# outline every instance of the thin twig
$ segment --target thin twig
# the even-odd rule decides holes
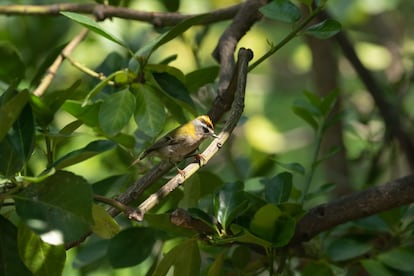
[[[70,42],[62,51],[61,55],[58,56],[53,63],[48,69],[46,74],[39,85],[35,90],[33,94],[39,97],[43,95],[43,94],[49,86],[54,78],[58,70],[64,59],[64,57],[70,55],[73,51],[80,43],[86,36],[88,33],[88,29],[82,29],[82,31],[70,41]]]

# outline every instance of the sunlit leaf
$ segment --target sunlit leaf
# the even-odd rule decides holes
[[[53,245],[43,242],[38,235],[37,235],[26,226],[22,225],[19,229],[18,234],[18,244],[20,255],[23,261],[33,274],[36,275],[53,276],[62,273],[66,257],[66,251],[63,245]]]
[[[42,182],[31,184],[25,189],[13,196],[15,203],[17,213],[24,222],[36,233],[41,236],[42,240],[52,244],[59,244],[73,242],[80,239],[84,235],[89,232],[93,223],[92,218],[92,195],[90,185],[81,177],[69,172],[59,171]]]
[[[93,223],[92,232],[94,233],[100,237],[105,239],[109,239],[113,237],[120,231],[120,227],[118,224],[108,213],[102,206],[94,204],[92,207],[92,212],[94,224]]]

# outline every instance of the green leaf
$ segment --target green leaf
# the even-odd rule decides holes
[[[319,114],[318,110],[316,109],[307,102],[301,99],[295,101],[292,108],[293,112],[301,118],[307,123],[316,131],[319,127],[319,123],[315,120],[314,116]]]
[[[131,89],[134,91],[136,99],[136,108],[134,116],[136,124],[137,124],[139,129],[143,131],[146,134],[151,137],[156,137],[163,129],[165,124],[166,118],[166,114],[163,106],[155,89],[148,85],[134,85]]]
[[[60,12],[61,14],[78,23],[101,36],[106,38],[107,39],[112,41],[125,48],[128,49],[128,48],[125,43],[120,40],[120,39],[109,33],[105,30],[95,21],[91,18],[87,16],[76,13],[70,12]]]
[[[135,110],[135,98],[133,94],[126,89],[115,93],[106,98],[100,107],[98,116],[100,128],[107,134],[110,136],[113,136],[119,133],[128,123]]]
[[[367,242],[365,243],[354,240],[348,239],[337,239],[328,247],[327,252],[331,259],[335,261],[343,261],[352,259],[363,255],[371,250],[372,246]]]
[[[339,91],[340,90],[336,89],[332,91],[324,97],[322,99],[320,106],[320,108],[323,114],[326,116],[331,112],[338,98],[339,92]]]
[[[176,25],[167,32],[161,35],[157,38],[153,40],[140,49],[135,53],[134,57],[141,57],[148,60],[152,53],[162,45],[166,43],[185,32],[187,30],[192,26],[202,23],[209,15],[198,15],[183,21]]]
[[[154,78],[158,84],[169,98],[179,102],[180,104],[194,114],[195,114],[195,106],[193,101],[190,96],[188,91],[182,82],[178,78],[168,73],[165,72],[161,73],[153,73]]]
[[[335,274],[331,271],[330,267],[327,263],[321,262],[312,261],[308,263],[307,263],[301,272],[301,275],[304,276],[313,276],[317,275],[318,276],[334,276]]]
[[[234,235],[235,236],[226,237],[216,241],[217,244],[221,245],[232,244],[235,242],[248,244],[252,244],[261,246],[265,248],[270,248],[272,247],[272,243],[253,234],[245,228],[236,224],[232,224],[231,226],[231,230]]]
[[[66,252],[63,245],[52,245],[44,242],[32,231],[24,225],[19,228],[18,235],[18,244],[20,256],[25,264],[34,275],[49,276],[59,275],[62,273],[66,257]]]
[[[292,175],[287,172],[283,172],[270,179],[263,180],[265,187],[265,198],[268,202],[276,204],[280,204],[288,200],[292,190]]]
[[[148,257],[150,256],[156,241],[155,233],[153,229],[140,227],[132,227],[124,230],[117,234],[110,242],[108,246],[108,255],[111,265],[115,268],[129,267],[130,266],[136,265],[142,262]]]
[[[214,204],[216,216],[218,220],[224,229],[227,229],[235,218],[240,215],[247,210],[249,204],[244,195],[244,191],[221,190],[214,199]]]
[[[196,276],[200,274],[201,259],[197,241],[193,240],[189,240],[184,242],[183,242],[172,249],[166,254],[159,264],[154,273],[153,276],[166,276],[171,267],[174,267],[174,275],[192,275]]]
[[[19,193],[13,196],[15,203],[17,213],[20,217],[35,233],[39,234],[44,241],[53,244],[71,243],[78,240],[89,232],[92,224],[92,194],[90,185],[81,177],[69,172],[62,171],[58,171],[53,175],[41,182],[32,184]]]
[[[213,229],[217,229],[216,224],[215,218],[214,218],[207,213],[200,209],[196,208],[190,208],[189,207],[188,212],[191,216],[193,218],[200,220]]]
[[[214,82],[218,75],[219,70],[219,66],[212,66],[208,67],[202,68],[192,72],[188,73],[185,78],[185,84],[189,92],[192,93],[197,91],[203,86],[207,84],[212,83]]]
[[[0,58],[2,66],[0,66],[0,80],[1,80],[7,83],[10,83],[17,80],[18,81],[24,78],[25,72],[25,65],[16,49],[11,45],[3,43],[0,43]]]
[[[17,119],[19,118],[20,114],[27,103],[29,98],[29,94],[26,90],[17,94],[12,98],[0,106],[0,141],[5,137],[9,130]]]
[[[116,145],[114,142],[106,140],[97,140],[91,142],[85,147],[71,152],[63,156],[50,165],[49,168],[54,168],[57,170],[76,164],[88,159],[101,153],[109,150],[115,147]]]
[[[17,230],[15,226],[8,220],[1,215],[0,216],[0,275],[8,276],[23,275],[32,275],[28,269],[22,261],[19,255],[17,241]]]
[[[99,113],[101,102],[99,102],[92,104],[84,106],[82,106],[82,103],[76,101],[68,100],[63,104],[62,109],[69,113],[87,125],[93,127],[97,127],[98,125],[99,117]]]
[[[109,215],[103,207],[99,205],[93,204],[92,209],[92,214],[94,223],[92,228],[92,232],[96,234],[98,236],[104,239],[109,239],[115,236],[120,231],[120,227],[116,221]]]
[[[225,258],[226,256],[224,251],[217,256],[215,256],[215,260],[214,261],[208,270],[207,275],[208,276],[222,276],[223,274],[224,268],[224,264]]]
[[[80,80],[77,80],[69,87],[65,89],[51,92],[47,93],[42,97],[42,101],[46,104],[53,114],[57,112],[59,110],[66,100],[74,98],[74,97],[81,82]]]
[[[304,167],[300,164],[295,162],[293,163],[284,163],[276,160],[275,163],[279,166],[284,169],[301,175],[305,175],[306,172]]]
[[[8,177],[13,175],[22,169],[22,168],[31,155],[33,151],[35,139],[35,133],[34,120],[32,110],[29,104],[27,104],[20,113],[18,119],[13,123],[12,130],[6,137],[6,138],[0,141],[0,155],[2,158],[2,162],[0,162],[0,174]]]
[[[361,263],[366,272],[370,273],[369,274],[369,275],[382,276],[391,276],[396,275],[393,273],[384,266],[380,261],[373,259],[363,259],[365,260],[361,260]]]
[[[109,240],[102,239],[92,234],[86,241],[82,243],[82,245],[77,248],[76,253],[76,258],[73,262],[73,267],[76,269],[86,268],[91,265],[93,266],[100,262],[106,261],[105,262],[107,265],[108,261],[107,255]]]
[[[333,36],[339,32],[340,32],[342,27],[340,23],[336,21],[331,19],[327,19],[317,24],[311,26],[306,29],[305,29],[304,33],[315,37],[321,39],[327,39]]]
[[[32,94],[30,96],[30,101],[37,124],[42,127],[46,127],[53,121],[54,117],[54,113],[51,109],[43,100],[43,99]]]
[[[287,0],[274,0],[262,7],[258,10],[265,16],[271,19],[278,20],[289,23],[292,23],[296,22],[300,19],[301,15],[299,8],[297,7],[291,2]]]
[[[414,249],[412,248],[403,248],[399,247],[401,248],[396,248],[384,253],[377,256],[378,260],[379,260],[387,266],[397,270],[407,272],[414,271],[414,264],[412,261],[414,258]]]
[[[278,207],[273,204],[266,204],[257,211],[254,216],[250,223],[249,229],[256,235],[261,238],[271,242],[274,247],[280,247],[286,245],[290,240],[294,234],[296,223],[294,219],[288,216],[281,211]]]
[[[276,205],[272,204],[267,204],[262,207],[255,213],[253,218],[250,222],[249,228],[251,232],[259,237],[264,239],[272,243],[274,232],[276,231],[275,226],[276,222],[282,214],[282,212]]]

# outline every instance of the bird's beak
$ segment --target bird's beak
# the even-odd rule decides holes
[[[211,136],[214,138],[219,138],[219,136],[214,133],[211,133]]]

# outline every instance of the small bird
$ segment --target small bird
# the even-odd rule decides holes
[[[180,174],[184,173],[177,167],[177,163],[189,156],[198,149],[199,145],[208,137],[212,137],[216,138],[218,137],[214,132],[214,127],[212,122],[208,115],[202,115],[189,122],[174,129],[158,140],[141,154],[139,158],[134,161],[131,166],[148,156],[157,156],[164,160],[168,160],[175,165]]]

